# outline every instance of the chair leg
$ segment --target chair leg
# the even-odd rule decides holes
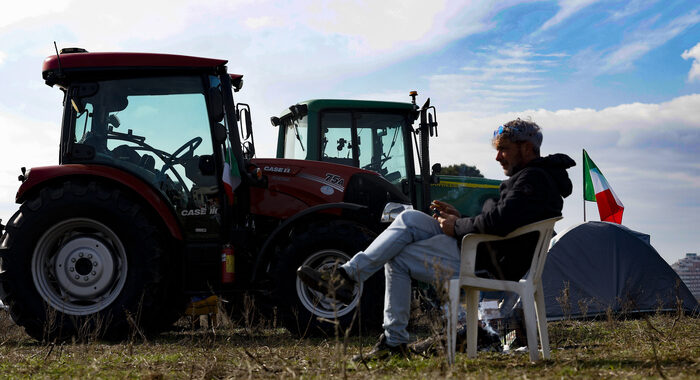
[[[535,361],[539,360],[537,334],[537,319],[535,314],[534,295],[531,289],[527,289],[522,293],[520,294],[525,320],[526,330],[530,360]]]
[[[451,366],[454,362],[456,350],[457,315],[457,311],[459,302],[459,279],[453,279],[445,283],[448,291],[448,303],[449,307],[447,325],[447,360]]]
[[[477,353],[478,318],[478,299],[479,291],[472,288],[466,288],[466,316],[467,350],[467,356],[470,358],[475,358]]]
[[[543,290],[541,282],[537,287],[535,294],[535,305],[538,323],[538,327],[540,339],[542,350],[543,358],[547,360],[550,358],[550,349],[549,342],[547,321],[546,314],[546,306],[544,301]]]

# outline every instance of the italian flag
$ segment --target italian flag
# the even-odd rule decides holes
[[[583,150],[584,172],[584,200],[597,202],[601,221],[611,222],[621,224],[624,207],[622,203],[612,189],[600,170],[590,158],[585,150]]]
[[[236,159],[234,154],[231,148],[227,147],[224,155],[225,157],[225,161],[222,176],[228,204],[231,205],[233,204],[233,192],[238,186],[241,182],[241,178]]]

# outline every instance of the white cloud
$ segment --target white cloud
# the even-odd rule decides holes
[[[460,73],[438,74],[429,77],[431,93],[442,94],[441,108],[456,109],[477,109],[482,113],[492,113],[497,112],[524,99],[539,95],[546,89],[548,82],[545,78],[547,72],[558,65],[567,54],[560,53],[538,53],[531,45],[523,44],[510,44],[503,47],[488,47],[478,54],[474,60],[461,67]]]
[[[270,17],[264,16],[260,16],[262,17],[255,17],[247,18],[244,23],[248,27],[252,29],[258,29],[266,27],[273,25],[273,19]]]
[[[686,60],[690,59],[692,62],[691,68],[688,74],[688,82],[700,81],[700,42],[693,47],[692,49],[686,50],[682,53],[681,57]]]
[[[602,0],[559,0],[558,3],[560,9],[553,17],[548,20],[540,27],[540,31],[544,31],[549,29],[559,24],[568,19],[581,10]]]
[[[66,0],[62,1],[44,0],[37,0],[33,1],[16,1],[5,5],[0,13],[0,29],[8,26],[22,22],[28,19],[38,18],[49,14],[64,11],[71,5],[72,1]]]
[[[629,0],[625,5],[623,9],[613,11],[610,18],[613,21],[617,21],[630,16],[638,13],[650,7],[655,4],[659,0]]]
[[[622,72],[631,69],[635,61],[642,57],[650,51],[663,45],[689,28],[700,23],[700,14],[695,10],[673,20],[667,24],[654,29],[649,29],[645,27],[641,27],[629,34],[623,43],[607,52],[594,52],[587,50],[578,53],[574,60],[583,72],[596,75]]]
[[[7,57],[7,54],[5,52],[1,51],[0,52],[0,65],[2,65]]]
[[[42,83],[37,68],[43,58],[53,53],[52,41],[56,40],[59,47],[78,46],[93,51],[144,51],[228,58],[230,72],[245,73],[246,87],[236,98],[255,105],[254,120],[257,126],[269,125],[269,116],[276,114],[284,106],[308,97],[337,96],[336,84],[350,77],[359,77],[405,58],[439,49],[445,44],[470,34],[492,27],[491,18],[499,10],[512,5],[512,1],[465,4],[455,0],[443,0],[429,5],[415,0],[385,2],[361,1],[347,2],[316,0],[301,2],[281,2],[269,0],[215,0],[204,2],[188,0],[126,0],[120,3],[107,4],[86,0],[75,0],[64,7],[47,7],[36,13],[27,8],[0,35],[1,50],[11,55],[6,59],[3,70],[11,60],[15,62],[10,83],[19,95],[0,99],[4,106],[17,109],[24,98],[29,100],[27,83]],[[260,128],[261,141],[273,146],[274,129]],[[7,76],[10,70],[0,71],[0,78]],[[264,154],[265,146],[261,144],[260,152]],[[376,91],[368,86],[367,91]]]
[[[393,51],[404,46],[423,49],[441,45],[448,41],[488,29],[492,26],[490,16],[508,5],[485,2],[475,2],[465,6],[463,2],[455,0],[439,0],[431,2],[428,7],[421,1],[388,0],[379,2],[368,0],[315,2],[308,6],[300,21],[311,28],[320,32],[334,34],[348,38],[353,42],[349,45],[355,54],[367,55],[367,53]]]
[[[4,219],[17,208],[13,205],[15,195],[20,183],[13,180],[20,174],[20,167],[32,167],[56,164],[58,156],[58,144],[60,133],[60,123],[39,122],[26,117],[15,115],[0,107],[0,123],[3,127],[3,137],[0,141],[0,178],[4,179],[0,183],[0,218]],[[60,118],[60,110],[57,106],[57,118]]]
[[[428,6],[418,1],[390,0],[379,2],[366,0],[336,1],[277,2],[269,0],[216,0],[203,3],[189,0],[125,0],[116,5],[86,0],[76,0],[59,6],[49,6],[35,12],[34,2],[0,16],[0,26],[22,24],[25,28],[29,21],[48,30],[58,25],[63,31],[65,42],[88,46],[90,50],[119,49],[130,43],[174,38],[182,43],[201,34],[215,40],[221,34],[242,35],[251,30],[273,31],[279,39],[292,40],[291,36],[298,38],[300,43],[311,49],[318,46],[317,40],[331,41],[333,49],[345,49],[344,56],[366,57],[382,53],[416,54],[422,50],[437,48],[445,43],[492,27],[491,16],[511,3],[493,4],[489,2],[466,4],[457,0],[441,0],[433,2]],[[258,40],[265,36],[247,35],[248,40]],[[180,35],[185,31],[192,35]]]

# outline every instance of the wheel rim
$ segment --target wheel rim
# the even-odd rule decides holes
[[[362,292],[362,283],[358,284],[353,291],[353,301],[346,305],[325,295],[309,288],[297,277],[296,280],[296,289],[298,297],[304,307],[314,315],[321,318],[332,319],[346,315],[354,310],[359,303]],[[316,252],[308,257],[302,264],[316,269],[327,268],[342,264],[349,261],[350,257],[342,251],[329,249]]]
[[[116,234],[104,224],[89,218],[75,218],[58,223],[47,230],[38,241],[33,254],[31,266],[34,283],[40,295],[53,308],[66,314],[75,315],[89,315],[104,309],[118,297],[125,283],[127,271],[127,260],[124,246]]]

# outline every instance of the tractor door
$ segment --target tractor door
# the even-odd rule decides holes
[[[326,111],[321,114],[320,123],[322,148],[320,160],[324,161],[344,164],[378,172],[390,182],[398,186],[409,177],[409,162],[410,154],[406,155],[406,115],[395,113],[348,111]],[[408,146],[410,152],[410,141]]]
[[[62,163],[93,163],[115,167],[130,173],[151,185],[163,194],[181,222],[187,240],[211,239],[219,237],[221,226],[220,208],[222,195],[218,187],[207,98],[211,77],[200,75],[190,76],[144,77],[97,81],[72,85],[69,91],[70,122],[66,126],[70,130],[63,134],[70,139],[62,153]]]

